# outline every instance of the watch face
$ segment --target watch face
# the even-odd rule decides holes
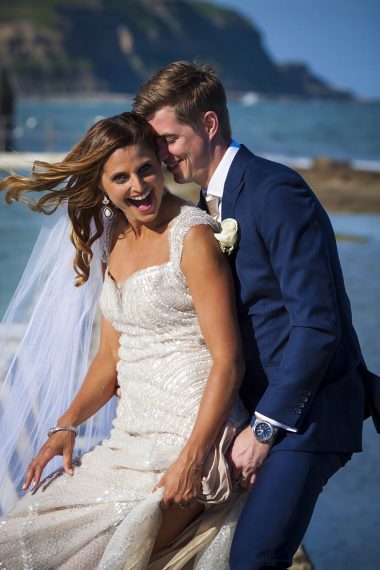
[[[273,434],[273,428],[269,423],[262,421],[263,422],[258,422],[255,426],[255,434],[258,441],[263,442],[270,440]]]

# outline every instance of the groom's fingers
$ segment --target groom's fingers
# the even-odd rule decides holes
[[[251,476],[250,474],[246,474],[242,472],[240,475],[240,477],[239,482],[242,487],[248,490],[248,489],[250,485]]]

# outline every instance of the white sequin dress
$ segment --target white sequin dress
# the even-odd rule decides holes
[[[183,241],[188,230],[194,225],[215,223],[207,214],[186,204],[172,223],[169,231],[170,257],[169,262],[139,270],[121,284],[116,284],[106,272],[100,304],[103,313],[121,334],[117,368],[121,394],[110,438],[83,456],[72,478],[60,471],[41,484],[37,491],[24,497],[0,524],[0,567],[10,570],[33,569],[91,570],[96,568],[114,570],[181,568],[198,553],[195,568],[228,568],[228,549],[238,506],[224,525],[225,505],[207,509],[187,537],[180,537],[172,546],[149,563],[151,549],[161,522],[160,500],[162,491],[151,493],[154,487],[171,462],[175,460],[191,433],[211,365],[211,358],[202,336],[186,281],[180,267]],[[245,412],[238,398],[228,420],[240,426],[245,421]]]

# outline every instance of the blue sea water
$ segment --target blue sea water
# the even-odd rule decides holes
[[[308,552],[317,570],[378,570],[380,557],[379,527],[380,523],[380,436],[376,433],[371,420],[367,420],[364,425],[363,436],[363,452],[354,455],[351,461],[330,480],[318,503],[310,526],[304,541]],[[330,214],[336,234],[348,234],[363,239],[363,241],[339,241],[338,247],[347,291],[351,301],[354,323],[368,368],[380,375],[380,215],[347,214]],[[342,394],[342,406],[344,406],[344,394]]]
[[[363,160],[377,163],[380,169],[380,102],[366,103],[362,102],[302,101],[257,100],[247,97],[240,100],[230,100],[229,106],[234,137],[240,142],[245,144],[256,153],[275,156],[283,156],[294,159],[324,156],[347,161]],[[20,100],[16,106],[14,137],[14,149],[21,151],[67,151],[99,117],[108,116],[130,110],[131,106],[131,99],[119,97],[107,100],[97,99],[74,99]]]

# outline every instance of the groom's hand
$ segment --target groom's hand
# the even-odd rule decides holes
[[[250,490],[255,481],[256,475],[269,453],[271,448],[271,444],[258,442],[254,436],[251,427],[249,426],[238,435],[233,444],[230,454],[230,458],[235,476],[243,487]]]

